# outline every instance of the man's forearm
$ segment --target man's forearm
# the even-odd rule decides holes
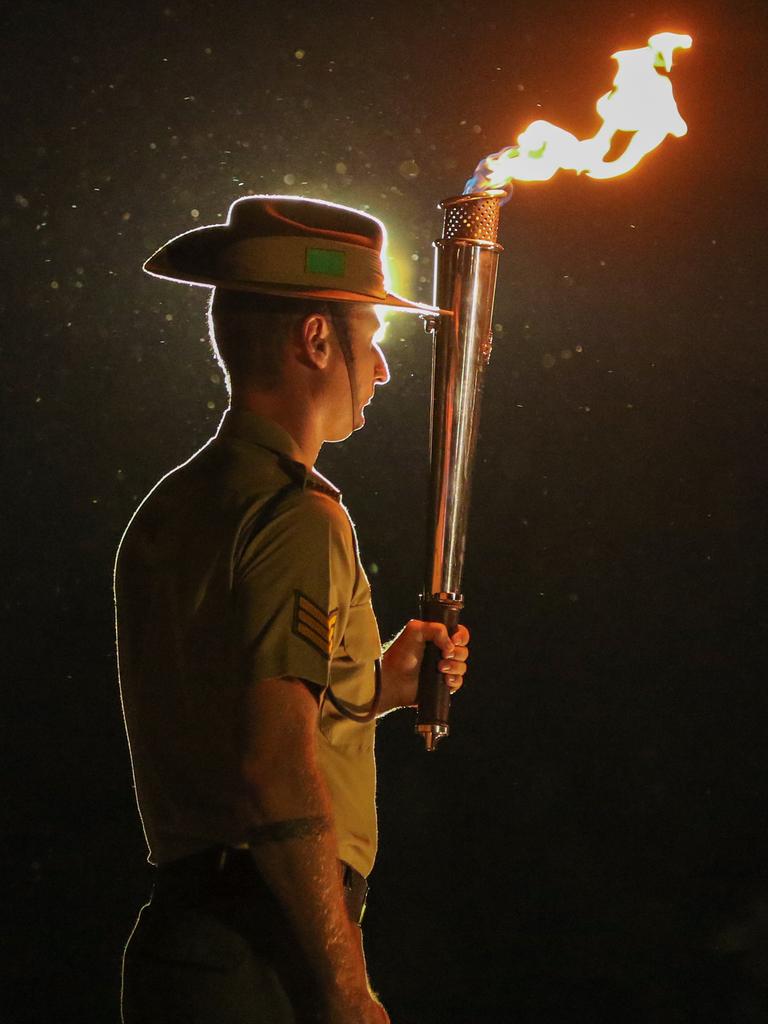
[[[395,710],[415,707],[416,705],[405,700],[400,689],[394,686],[388,687],[383,679],[381,696],[377,713],[377,717],[380,718]]]
[[[349,919],[344,901],[341,873],[329,799],[325,782],[315,767],[306,765],[299,775],[292,765],[273,767],[266,783],[255,788],[256,823],[247,837],[252,856],[261,875],[283,908],[315,978],[320,997],[329,1007],[353,1007],[358,1000],[361,1007],[360,1020],[367,1020],[369,997],[360,931]]]
[[[391,659],[387,657],[387,648],[391,645],[392,641],[385,646],[381,662],[381,692],[379,704],[378,717],[382,717],[392,711],[400,708],[413,707],[415,698],[412,681],[407,675],[392,666]]]

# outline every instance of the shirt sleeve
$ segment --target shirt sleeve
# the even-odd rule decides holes
[[[245,683],[288,675],[301,678],[323,689],[329,684],[331,661],[345,632],[355,581],[356,563],[350,522],[341,506],[331,498],[306,490],[283,501],[270,521],[244,540],[233,574],[234,621],[236,653]]]

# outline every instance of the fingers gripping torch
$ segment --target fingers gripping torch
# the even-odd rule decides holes
[[[439,206],[444,212],[443,235],[435,243],[434,305],[451,315],[425,317],[425,330],[433,335],[433,349],[427,554],[424,591],[421,596],[421,619],[445,624],[451,636],[458,624],[463,602],[461,590],[470,495],[471,473],[476,445],[484,371],[491,357],[492,319],[498,261],[502,248],[497,241],[500,208],[508,193],[499,190],[464,195],[446,200]],[[423,736],[427,751],[435,750],[438,741],[449,733],[450,691],[437,667],[441,655],[436,645],[428,643],[421,666],[416,731]]]

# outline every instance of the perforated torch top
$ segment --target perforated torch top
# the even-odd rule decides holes
[[[502,202],[508,195],[502,190],[489,190],[484,192],[467,194],[447,199],[438,205],[444,210],[443,240],[463,239],[473,241],[484,241],[496,243],[498,234],[499,218]]]

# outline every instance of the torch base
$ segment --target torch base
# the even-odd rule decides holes
[[[433,751],[436,749],[438,741],[449,734],[449,725],[440,723],[438,724],[431,724],[417,725],[416,729],[417,733],[421,734],[425,743],[425,748],[427,752]]]

